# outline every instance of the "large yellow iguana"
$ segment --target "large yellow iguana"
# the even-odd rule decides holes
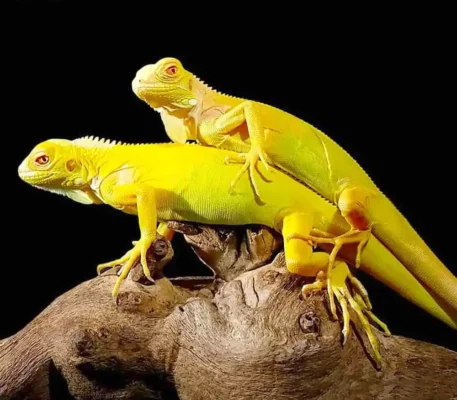
[[[369,299],[363,286],[350,272],[343,258],[335,260],[336,252],[313,252],[313,243],[295,237],[307,236],[314,232],[339,237],[350,228],[336,206],[283,172],[276,170],[271,184],[259,180],[258,186],[265,200],[264,206],[256,201],[247,175],[240,177],[235,195],[225,190],[238,166],[224,164],[224,158],[234,156],[233,152],[192,144],[120,144],[96,138],[80,138],[75,140],[52,139],[38,144],[21,163],[18,169],[19,177],[30,185],[49,191],[62,194],[83,204],[107,204],[126,213],[138,215],[141,236],[132,249],[119,259],[100,265],[99,270],[124,263],[113,291],[116,297],[121,283],[137,260],[141,261],[145,275],[151,277],[146,261],[146,252],[155,239],[157,225],[171,220],[220,225],[245,225],[258,224],[270,227],[283,235],[286,266],[291,273],[317,278],[314,282],[303,286],[303,293],[328,287],[331,302],[337,297],[343,313],[343,334],[346,339],[350,329],[348,308],[352,308],[361,320],[372,345],[377,361],[380,357],[378,345],[365,314],[388,332],[384,324],[372,314]],[[442,302],[433,290],[429,292],[373,234],[368,240],[360,261],[363,270],[453,328],[457,330],[457,313]],[[265,174],[265,167],[259,163],[259,172]],[[402,238],[395,234],[390,240],[394,242]],[[341,249],[339,257],[345,257],[345,249]],[[454,286],[457,279],[450,274]]]
[[[185,68],[177,58],[168,57],[140,68],[132,82],[132,89],[137,96],[159,112],[168,135],[173,141],[182,143],[188,140],[195,140],[203,145],[235,151],[240,154],[229,155],[226,161],[244,164],[234,175],[233,169],[226,167],[226,173],[233,177],[227,188],[236,189],[241,176],[248,170],[256,193],[265,201],[268,185],[261,185],[262,177],[254,172],[259,158],[265,166],[273,165],[285,171],[337,206],[349,224],[348,232],[336,239],[317,238],[306,235],[301,237],[320,243],[333,243],[337,249],[347,243],[359,242],[358,253],[355,264],[359,265],[361,252],[370,234],[374,234],[403,264],[418,279],[451,307],[457,310],[457,287],[455,277],[438,258],[394,205],[377,187],[360,165],[342,148],[325,134],[308,123],[282,110],[266,104],[221,93],[211,88]],[[265,174],[269,180],[273,174]]]

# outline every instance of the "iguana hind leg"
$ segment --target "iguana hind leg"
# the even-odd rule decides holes
[[[369,202],[376,194],[374,190],[361,187],[353,186],[349,184],[343,184],[340,190],[337,204],[342,216],[344,217],[350,226],[350,230],[343,235],[341,235],[339,240],[342,244],[347,243],[354,243],[358,242],[355,264],[356,269],[360,267],[361,259],[361,253],[369,238],[373,222],[370,218],[368,213],[369,207]]]
[[[306,213],[294,212],[285,216],[282,222],[282,234],[284,238],[284,250],[287,269],[292,273],[304,276],[316,276],[315,282],[302,286],[302,295],[304,296],[313,291],[327,290],[331,313],[337,320],[335,297],[340,305],[343,316],[343,328],[342,332],[345,343],[350,332],[350,308],[356,313],[367,335],[374,352],[376,362],[380,361],[379,344],[373,333],[367,317],[379,324],[386,333],[390,334],[387,328],[371,311],[371,304],[366,290],[360,281],[352,275],[347,264],[341,260],[336,260],[337,247],[336,245],[331,254],[324,252],[313,252],[313,241],[303,240],[303,237],[309,237],[308,232],[317,231],[312,228],[312,219]],[[323,232],[325,236],[331,241],[330,234]]]
[[[298,232],[310,232],[312,228],[312,221],[309,215],[301,212],[294,212],[285,216],[282,222],[282,234],[284,238],[291,237],[289,241],[284,241],[284,252],[286,264],[288,271],[294,274],[310,277],[317,276],[319,272],[327,269],[329,261],[329,257],[328,253],[322,252],[313,252],[313,244],[309,241],[305,241],[293,237]]]
[[[348,223],[350,227],[348,231],[338,236],[332,236],[325,232],[314,229],[312,234],[306,235],[295,234],[287,238],[287,240],[292,238],[296,239],[300,238],[307,241],[310,241],[316,244],[333,244],[334,247],[330,255],[330,264],[328,273],[330,274],[339,251],[344,244],[358,244],[355,261],[355,267],[359,269],[361,262],[361,257],[362,251],[368,241],[371,234],[371,227],[373,223],[370,219],[368,213],[368,204],[370,198],[376,193],[372,190],[359,187],[349,186],[347,183],[341,190],[337,201],[338,207],[342,215]],[[334,308],[332,308],[332,313],[334,312]]]
[[[158,233],[163,237],[169,241],[170,241],[173,239],[175,232],[170,228],[169,228],[167,223],[165,222],[161,222],[163,223],[160,223],[157,229],[157,233]]]
[[[365,243],[368,241],[368,236],[370,232],[362,232],[362,233],[351,230],[341,235],[332,238],[326,237],[320,237],[308,234],[297,233],[293,233],[286,237],[285,238],[286,241],[300,239],[307,242],[316,243],[320,243],[335,244],[329,256],[328,265],[326,272],[328,281],[331,281],[331,277],[335,264],[336,259],[339,251],[344,244],[353,243],[359,243],[358,248],[358,253]],[[330,310],[334,318],[336,319],[336,308],[331,291],[330,285],[327,285],[329,293]],[[359,254],[357,255],[356,259],[360,259]]]

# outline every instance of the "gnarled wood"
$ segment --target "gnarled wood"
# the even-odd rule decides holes
[[[155,285],[143,279],[138,266],[122,285],[117,304],[112,301],[111,292],[116,278],[114,270],[81,284],[58,298],[20,332],[0,342],[0,399],[67,399],[270,399],[451,399],[457,396],[457,354],[441,347],[400,337],[385,337],[377,331],[383,358],[382,371],[377,370],[370,360],[370,350],[362,330],[350,336],[344,347],[341,343],[341,324],[330,320],[324,294],[302,299],[299,294],[304,279],[289,274],[285,268],[279,239],[267,229],[232,232],[177,224],[173,226],[187,232],[186,239],[221,278],[210,282],[205,278],[166,279],[159,271],[172,254],[168,241],[160,240],[151,251],[150,258],[155,260]]]

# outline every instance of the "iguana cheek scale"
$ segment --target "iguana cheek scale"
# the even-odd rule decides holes
[[[226,172],[234,178],[224,190],[237,189],[242,176],[247,172],[253,183],[254,191],[262,200],[266,201],[265,186],[260,183],[262,179],[254,168],[258,160],[273,165],[289,174],[337,206],[348,223],[348,234],[332,240],[309,235],[297,234],[292,237],[312,240],[317,243],[331,242],[338,248],[348,243],[358,242],[360,254],[368,238],[372,234],[388,248],[418,280],[428,287],[450,307],[457,311],[457,284],[454,276],[433,252],[396,207],[378,188],[361,166],[340,146],[317,128],[287,112],[266,104],[225,94],[211,88],[184,67],[177,58],[166,57],[153,64],[146,65],[138,70],[132,82],[132,89],[138,97],[160,112],[165,129],[170,138],[182,142],[194,138],[202,145],[231,150],[237,153],[227,157],[227,163],[243,163],[242,167],[237,171],[227,167]],[[274,170],[264,175],[268,179],[273,179]],[[359,254],[356,261],[358,267]]]
[[[276,170],[271,183],[259,179],[258,186],[262,193],[266,203],[259,203],[252,191],[250,179],[245,175],[239,179],[236,194],[231,194],[225,189],[231,180],[231,175],[238,167],[232,164],[225,165],[224,160],[235,153],[210,147],[188,144],[142,144],[138,145],[120,144],[95,138],[81,138],[73,141],[54,139],[38,144],[19,166],[19,176],[26,182],[42,189],[62,194],[85,204],[104,203],[129,214],[137,215],[141,235],[131,250],[119,259],[100,265],[99,269],[124,263],[113,290],[113,296],[117,295],[121,283],[126,277],[136,260],[140,259],[146,276],[150,277],[146,259],[146,251],[156,237],[156,224],[172,220],[221,225],[243,225],[258,224],[267,226],[281,233],[284,238],[284,252],[287,269],[292,273],[317,278],[315,282],[303,286],[302,293],[328,288],[330,302],[336,298],[342,308],[345,340],[350,331],[348,308],[353,309],[361,320],[373,349],[375,358],[380,360],[379,345],[371,329],[368,319],[376,322],[389,334],[385,325],[374,316],[368,296],[362,285],[350,272],[346,262],[351,262],[351,255],[342,248],[336,260],[336,252],[313,252],[313,241],[301,239],[310,235],[338,238],[347,232],[349,225],[335,206],[288,175]],[[361,268],[411,301],[455,329],[457,329],[457,315],[425,288],[373,234],[368,239],[360,261]],[[48,161],[43,165],[37,162],[37,154],[48,154]],[[259,163],[259,173],[266,174],[265,168]],[[334,268],[328,268],[333,262]]]

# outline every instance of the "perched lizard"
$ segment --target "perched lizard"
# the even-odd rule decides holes
[[[258,182],[267,203],[260,205],[256,200],[247,175],[240,178],[236,196],[224,190],[237,166],[224,164],[224,159],[233,153],[229,151],[192,144],[123,144],[86,136],[75,140],[53,139],[38,144],[20,164],[18,172],[22,180],[38,188],[65,195],[74,200],[86,204],[107,204],[126,213],[137,215],[141,236],[132,249],[119,259],[99,265],[98,270],[124,264],[113,290],[113,296],[117,295],[120,285],[138,258],[147,277],[151,277],[146,261],[146,251],[156,238],[157,222],[165,223],[170,220],[222,225],[243,225],[258,224],[270,227],[283,235],[286,268],[292,273],[317,278],[314,282],[303,286],[302,292],[306,295],[309,291],[327,288],[330,302],[339,301],[343,315],[343,333],[345,340],[350,330],[348,309],[352,308],[361,320],[374,351],[375,359],[380,360],[379,345],[371,330],[367,315],[389,334],[386,326],[372,313],[369,298],[361,283],[352,275],[346,263],[351,257],[344,259],[345,249],[341,250],[337,260],[335,249],[330,252],[313,252],[313,243],[296,237],[309,235],[314,230],[336,238],[348,230],[348,225],[336,206],[283,172],[276,170],[273,183]],[[418,281],[404,266],[373,234],[368,240],[360,261],[362,269],[412,302],[453,328],[457,330],[457,314]],[[259,163],[258,172],[264,175],[265,167]],[[452,276],[452,284],[457,286],[457,279]]]
[[[348,232],[336,239],[320,238],[308,234],[299,236],[320,243],[333,243],[337,250],[346,243],[359,243],[355,267],[360,265],[360,254],[370,234],[374,234],[403,264],[418,279],[427,285],[451,307],[457,308],[457,290],[454,277],[390,200],[378,188],[361,166],[341,147],[317,128],[289,113],[266,104],[221,93],[213,89],[187,70],[177,58],[166,57],[154,64],[146,65],[138,70],[132,82],[132,89],[136,95],[154,109],[159,112],[168,135],[175,142],[183,143],[189,140],[196,140],[199,144],[235,151],[235,155],[229,155],[225,161],[243,163],[243,167],[235,173],[231,168],[225,171],[234,178],[228,187],[234,189],[244,173],[248,170],[256,194],[265,200],[269,190],[268,185],[260,184],[262,177],[254,177],[259,158],[268,170],[268,165],[273,165],[288,173],[337,206],[349,224]]]

